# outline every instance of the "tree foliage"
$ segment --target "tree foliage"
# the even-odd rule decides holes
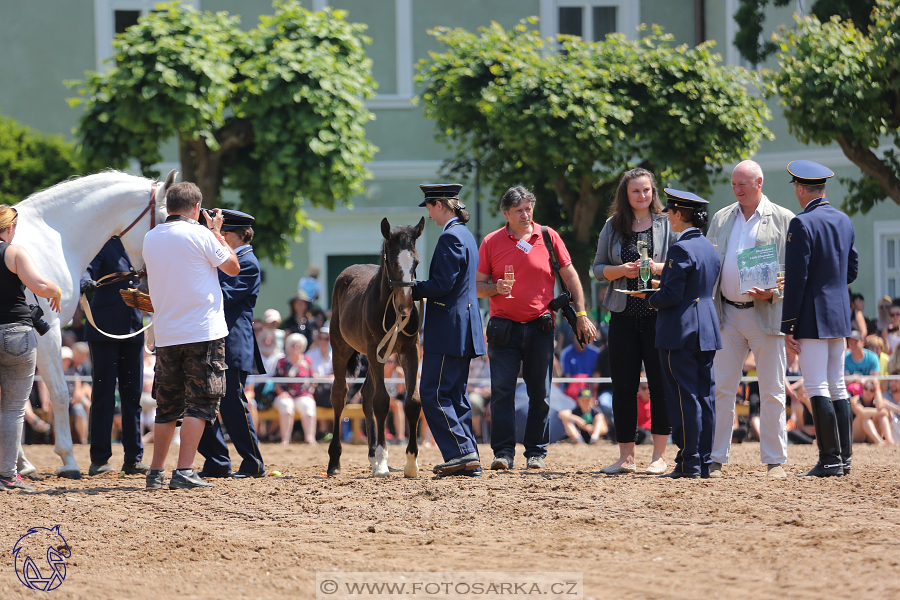
[[[879,0],[868,29],[862,32],[853,23],[836,18],[824,23],[814,17],[800,18],[795,31],[784,31],[777,38],[780,45],[778,60],[781,70],[767,74],[768,95],[779,95],[792,134],[804,143],[826,145],[837,142],[846,156],[862,170],[864,175],[858,180],[844,179],[849,191],[842,208],[851,214],[861,210],[864,214],[887,195],[900,205],[900,167],[898,163],[900,143],[900,0]],[[874,150],[889,139],[895,146],[879,157]]]
[[[288,240],[297,236],[301,228],[310,225],[302,208],[305,203],[331,208],[363,190],[363,181],[372,175],[364,166],[378,150],[365,139],[365,124],[373,118],[363,102],[375,94],[370,61],[365,52],[364,25],[347,23],[344,11],[309,12],[294,1],[275,1],[275,14],[261,17],[256,29],[241,31],[238,17],[223,13],[199,12],[174,2],[146,16],[114,40],[114,66],[105,73],[90,73],[78,87],[85,110],[78,124],[78,138],[89,169],[122,168],[133,158],[147,175],[157,175],[151,167],[162,160],[161,145],[173,137],[177,139],[184,179],[198,184],[208,207],[217,203],[221,187],[240,191],[242,208],[256,217],[257,237],[253,243],[259,254],[281,263],[287,260]]]
[[[735,35],[734,45],[745,59],[754,64],[760,64],[779,48],[775,42],[763,39],[763,34],[766,8],[771,3],[777,7],[782,7],[794,2],[794,0],[740,0],[740,5],[733,18],[740,27]],[[837,15],[841,20],[852,20],[860,29],[865,30],[870,23],[870,16],[877,0],[816,0],[811,7],[811,13],[822,21],[826,21]]]
[[[596,236],[605,221],[605,210],[623,171],[640,165],[655,172],[661,184],[677,179],[689,189],[705,194],[721,174],[721,165],[755,153],[763,137],[771,137],[763,122],[771,116],[762,101],[746,92],[755,77],[743,69],[722,66],[719,55],[711,53],[712,41],[694,48],[672,46],[672,37],[656,29],[635,41],[616,34],[601,42],[587,42],[577,37],[559,36],[560,52],[529,26],[536,21],[530,18],[508,31],[495,23],[474,33],[459,29],[438,28],[432,32],[447,49],[420,62],[417,81],[425,87],[420,98],[425,114],[436,121],[436,138],[455,152],[446,165],[447,174],[464,174],[477,161],[482,179],[498,193],[518,183],[532,188],[538,198],[536,220],[560,230],[580,270],[590,264],[595,251]]]
[[[61,136],[50,136],[44,135],[20,124],[14,120],[0,116],[0,204],[15,204],[31,194],[51,186],[79,172],[72,144],[66,143]]]

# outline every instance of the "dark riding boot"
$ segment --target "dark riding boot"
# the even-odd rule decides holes
[[[851,470],[852,450],[852,413],[849,401],[848,399],[838,399],[832,401],[837,422],[841,449],[841,456],[843,472],[844,475],[849,475]]]
[[[841,448],[835,411],[830,398],[821,396],[811,396],[810,401],[816,434],[816,440],[819,452],[819,459],[815,467],[801,476],[807,476],[826,477],[843,475],[841,455]]]

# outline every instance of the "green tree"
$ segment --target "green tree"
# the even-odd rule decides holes
[[[44,135],[20,124],[14,120],[0,116],[0,204],[15,204],[31,194],[51,186],[79,172],[77,162],[72,144],[65,142],[62,136],[50,136]]]
[[[760,64],[778,48],[776,42],[764,40],[763,35],[766,8],[770,2],[777,7],[782,7],[794,2],[794,0],[740,0],[740,5],[733,18],[740,27],[735,35],[734,45],[745,59],[754,64]],[[811,13],[822,21],[828,21],[833,15],[845,20],[851,20],[861,29],[865,30],[870,23],[870,16],[877,0],[816,0],[811,7]]]
[[[745,69],[722,66],[719,56],[710,52],[712,41],[693,48],[671,45],[672,37],[658,30],[632,42],[617,34],[601,42],[588,42],[576,37],[560,36],[561,51],[557,52],[526,21],[508,31],[495,23],[474,33],[440,28],[432,32],[447,49],[420,62],[417,81],[425,87],[420,98],[425,114],[436,121],[436,137],[455,153],[446,164],[447,173],[466,175],[474,161],[478,163],[482,180],[499,193],[512,185],[523,184],[532,188],[538,198],[536,220],[560,230],[580,271],[584,272],[595,252],[596,237],[605,222],[605,210],[623,171],[639,165],[652,170],[662,184],[676,179],[693,191],[706,194],[721,173],[721,166],[756,152],[762,138],[771,135],[763,124],[770,114],[761,100],[748,93],[745,85],[755,80]]]
[[[294,1],[275,1],[275,15],[261,17],[258,27],[246,33],[239,28],[239,18],[225,13],[199,12],[174,2],[143,18],[114,41],[114,66],[105,73],[88,73],[85,81],[77,83],[81,97],[72,101],[85,107],[76,132],[89,169],[122,168],[133,158],[147,175],[157,175],[150,167],[162,160],[161,147],[168,139],[177,139],[184,179],[195,182],[203,193],[205,206],[216,205],[222,188],[240,191],[241,207],[257,217],[255,246],[260,254],[282,264],[288,260],[288,240],[297,237],[301,228],[311,225],[302,208],[306,203],[330,208],[363,191],[363,181],[371,176],[365,165],[378,149],[365,139],[365,124],[373,118],[363,102],[375,94],[370,61],[364,50],[364,25],[347,23],[344,11],[309,12]]]
[[[865,174],[860,179],[842,179],[849,191],[842,208],[850,214],[860,211],[865,213],[887,196],[900,205],[900,154],[900,77],[900,0],[879,0],[868,30],[864,33],[851,22],[834,18],[825,24],[813,17],[799,18],[796,31],[785,31],[777,38],[780,45],[778,60],[781,70],[767,74],[768,95],[779,95],[792,134],[805,144],[839,144],[844,154]],[[880,156],[874,151],[889,139],[895,146]]]

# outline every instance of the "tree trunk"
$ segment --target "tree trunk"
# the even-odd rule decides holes
[[[213,208],[217,203],[224,174],[220,171],[220,163],[223,156],[229,152],[253,143],[254,137],[252,126],[248,121],[237,120],[231,122],[216,133],[219,150],[211,151],[203,138],[195,140],[185,138],[179,133],[180,158],[183,171],[183,181],[191,181],[199,187],[203,198],[202,207]]]
[[[864,147],[853,141],[843,137],[837,137],[837,141],[845,155],[867,175],[873,178],[884,191],[896,204],[900,205],[900,180],[894,172],[886,165],[877,156],[871,149]]]

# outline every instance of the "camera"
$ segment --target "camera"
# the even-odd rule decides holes
[[[204,212],[209,217],[210,221],[215,218],[215,211],[212,209],[205,209],[201,208],[200,211],[201,215],[199,217],[199,223],[204,226],[208,226],[205,219],[202,216]]]
[[[571,296],[570,292],[564,292],[552,300],[549,304],[549,308],[553,311],[561,311],[563,316],[569,324],[573,332],[573,334],[582,346],[586,346],[589,341],[584,339],[584,334],[577,329],[577,318],[574,310],[571,305]]]
[[[29,305],[30,315],[34,329],[42,336],[49,332],[50,326],[43,318],[44,312],[39,305],[33,304]]]

